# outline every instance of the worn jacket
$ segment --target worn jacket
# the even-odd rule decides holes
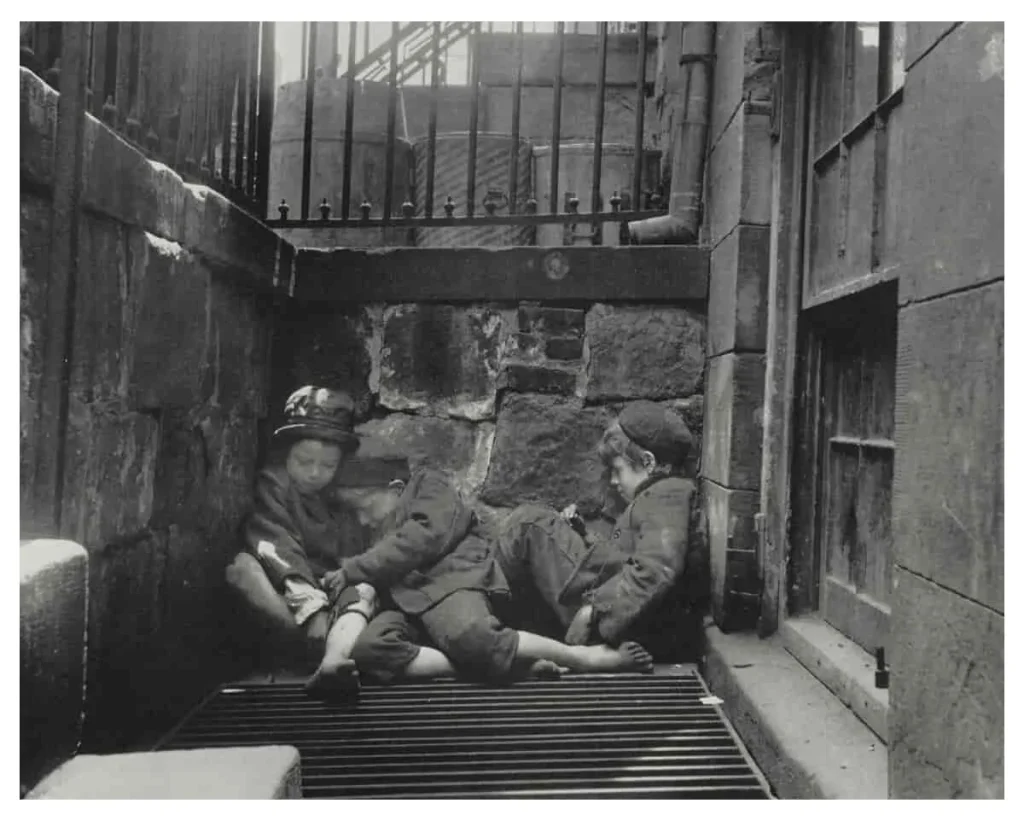
[[[338,568],[344,559],[361,553],[365,543],[356,515],[337,500],[330,486],[317,494],[303,495],[293,483],[282,465],[265,468],[259,473],[252,509],[243,526],[245,545],[258,558],[276,589],[283,590],[285,578],[297,577],[318,587],[324,573]]]
[[[567,601],[576,600],[592,604],[594,612],[593,630],[597,637],[614,646],[629,638],[641,638],[650,644],[648,637],[641,635],[657,623],[665,621],[666,605],[675,610],[687,570],[691,502],[695,489],[694,481],[679,477],[657,477],[641,486],[634,499],[617,519],[610,540],[595,540],[576,573],[563,590],[562,598]]]
[[[391,519],[383,529],[385,535],[364,553],[345,560],[341,566],[348,584],[365,582],[390,593],[390,598],[401,611],[413,615],[421,613],[457,590],[475,589],[493,595],[508,595],[508,585],[479,528],[473,513],[447,478],[434,469],[421,469],[412,476]]]

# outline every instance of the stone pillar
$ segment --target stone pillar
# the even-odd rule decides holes
[[[716,622],[723,630],[752,629],[757,621],[761,585],[757,548],[756,523],[760,477],[770,233],[771,151],[770,141],[771,81],[779,57],[772,31],[767,24],[730,22],[717,24],[707,198],[703,242],[712,248],[708,314],[707,423],[705,427],[702,479],[711,556],[712,610]]]

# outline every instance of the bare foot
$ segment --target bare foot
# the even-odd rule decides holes
[[[348,700],[353,700],[358,697],[359,689],[359,680],[355,663],[350,659],[344,659],[339,662],[330,664],[322,663],[306,683],[305,690],[309,695],[327,700],[333,699]]]
[[[612,672],[627,671],[650,672],[653,668],[653,660],[649,653],[640,645],[635,642],[625,642],[616,649],[606,645],[595,645],[576,648],[581,668],[590,672]]]
[[[569,672],[568,668],[563,667],[550,660],[541,659],[534,662],[529,669],[529,677],[538,679],[549,680],[559,679],[565,673]]]

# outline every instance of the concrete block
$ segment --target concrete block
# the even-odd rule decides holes
[[[62,522],[66,533],[91,550],[123,534],[136,532],[146,527],[153,510],[155,473],[159,443],[159,420],[153,415],[134,413],[120,414],[107,412],[101,407],[87,406],[72,395],[69,410]]]
[[[771,189],[772,185],[771,140],[768,114],[746,107],[732,119],[709,156],[708,183],[708,223],[710,227],[710,244],[715,247],[739,224],[769,226],[771,222]]]
[[[928,21],[907,21],[906,26],[906,41],[904,57],[905,66],[911,66],[918,61],[925,52],[933,47],[941,37],[947,33],[958,24],[954,22]]]
[[[708,355],[715,356],[734,350],[751,351],[764,351],[766,344],[770,228],[740,225],[712,251],[708,311]]]
[[[501,314],[489,308],[442,305],[399,305],[385,309],[380,384],[380,404],[391,410],[427,410],[434,413],[474,420],[493,418],[501,332],[503,323]]]
[[[891,666],[889,774],[892,798],[967,799],[1004,798],[1004,617],[897,566],[895,570],[895,597],[891,625],[891,645],[886,656]]]
[[[1001,612],[1004,606],[1003,371],[1003,284],[999,283],[906,308],[899,314],[897,369],[896,447],[893,496],[893,532],[897,563]]]
[[[711,691],[724,700],[723,709],[779,799],[886,799],[888,791],[886,746],[785,649],[778,635],[762,640],[753,635],[727,635],[714,627],[707,629],[707,659],[705,675]]]
[[[709,553],[712,612],[716,622],[727,631],[752,626],[749,603],[743,599],[744,595],[757,594],[760,588],[757,555],[757,537],[754,518],[760,508],[758,494],[750,491],[731,490],[706,480],[701,483],[706,522]]]
[[[898,227],[904,263],[900,275],[900,301],[923,299],[1004,276],[1004,27],[1002,23],[964,23],[944,39],[910,71],[905,85],[904,156],[918,158],[899,167],[902,195]]]
[[[422,466],[430,466],[450,473],[462,490],[473,496],[478,490],[486,475],[495,428],[491,423],[476,424],[460,420],[395,413],[380,419],[371,419],[355,428],[361,439],[360,456],[370,456],[382,452],[407,454],[412,470]]]
[[[119,754],[104,756],[87,755],[77,757],[55,772],[26,797],[33,799],[122,799],[147,800],[196,799],[260,800],[301,798],[301,770],[298,750],[289,746],[265,746]]]
[[[705,395],[706,407],[702,469],[705,477],[727,488],[754,490],[759,489],[763,427],[764,356],[759,354],[727,354],[709,359],[707,389]]]
[[[55,540],[38,540],[20,543],[20,733],[21,785],[29,788],[54,767],[73,755],[81,738],[84,701],[87,597],[87,553],[75,542]]]
[[[560,508],[576,502],[584,515],[591,515],[605,507],[610,490],[603,476],[603,468],[596,454],[596,447],[605,428],[614,416],[605,408],[583,408],[579,402],[558,397],[509,393],[504,396],[499,414],[488,474],[481,492],[481,500],[487,504],[500,507],[513,507],[526,502],[535,502]]]
[[[588,312],[586,326],[589,361],[587,367],[587,399],[650,398],[684,397],[701,391],[705,358],[705,317],[684,308],[643,305],[616,306],[598,303]]]

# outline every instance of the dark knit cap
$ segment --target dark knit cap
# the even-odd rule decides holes
[[[676,412],[650,401],[635,401],[626,406],[619,415],[618,422],[624,433],[641,448],[653,454],[659,463],[674,465],[682,463],[689,454],[693,446],[693,437],[684,420]]]
[[[408,460],[399,456],[377,455],[375,456],[357,456],[344,462],[339,468],[335,477],[335,484],[342,488],[383,488],[397,480],[407,482],[411,476]]]
[[[316,386],[304,386],[293,393],[287,401],[284,409],[285,423],[274,432],[275,438],[300,439],[304,438],[315,439],[341,445],[347,453],[353,453],[359,446],[359,441],[353,431],[355,406],[352,398],[346,393]]]

